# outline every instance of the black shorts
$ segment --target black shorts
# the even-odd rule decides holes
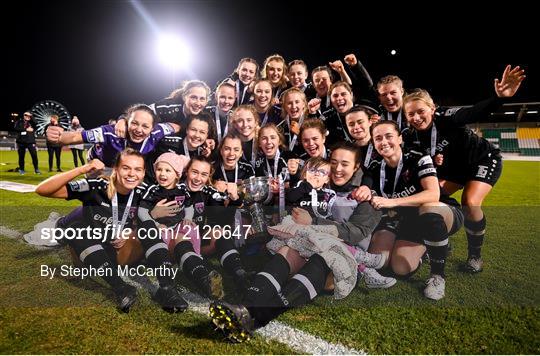
[[[373,234],[378,231],[383,230],[389,231],[396,235],[396,240],[404,240],[422,243],[424,242],[418,238],[418,208],[414,207],[408,208],[401,208],[398,210],[391,209],[384,212],[382,217]]]
[[[424,244],[423,240],[420,236],[421,227],[418,220],[419,217],[417,208],[409,208],[409,211],[404,214],[391,217],[387,215],[383,215],[382,219],[374,231],[374,233],[380,230],[386,230],[396,234],[396,241],[401,240],[413,242],[420,244]],[[447,205],[452,210],[453,220],[452,226],[448,234],[450,236],[456,233],[463,226],[464,218],[463,212],[459,206]]]
[[[454,168],[448,167],[447,169],[438,171],[439,178],[447,180],[464,186],[469,181],[478,181],[486,183],[492,186],[494,186],[500,177],[502,172],[503,163],[502,162],[502,157],[498,151],[493,151],[479,161],[470,166],[458,167]]]

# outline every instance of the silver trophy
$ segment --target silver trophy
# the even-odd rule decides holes
[[[245,204],[245,208],[251,217],[251,227],[254,233],[248,240],[248,243],[253,242],[258,242],[267,240],[268,236],[267,229],[267,225],[264,212],[262,206],[272,201],[273,195],[270,189],[269,177],[252,177],[241,182],[240,189],[244,195],[243,199]]]

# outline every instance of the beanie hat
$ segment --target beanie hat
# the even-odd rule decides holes
[[[170,165],[174,170],[177,174],[177,176],[181,178],[184,167],[189,163],[190,159],[184,155],[179,155],[175,153],[171,152],[166,152],[159,156],[155,162],[153,166],[155,171],[157,168],[157,164],[160,162],[164,162]]]

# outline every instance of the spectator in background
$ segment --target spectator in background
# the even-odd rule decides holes
[[[83,156],[84,154],[84,144],[75,144],[73,145],[69,145],[73,155],[73,159],[75,167],[78,167],[78,157],[80,160],[82,165],[86,164]],[[73,116],[71,123],[70,131],[74,131],[79,132],[84,130],[84,129],[80,124],[80,122],[77,116]]]
[[[25,174],[25,158],[26,148],[30,153],[34,168],[36,174],[42,174],[38,168],[38,159],[36,149],[35,132],[36,124],[34,120],[32,120],[32,114],[29,112],[24,112],[23,118],[18,120],[15,124],[14,127],[18,134],[16,140],[18,151],[19,165],[18,170],[21,175]]]
[[[53,162],[53,154],[56,158],[57,172],[62,172],[60,165],[61,165],[60,154],[61,156],[61,146],[59,143],[51,141],[47,139],[46,142],[48,154],[49,172],[52,172]],[[45,126],[45,133],[50,126],[59,126],[59,119],[58,115],[51,115],[49,124]]]

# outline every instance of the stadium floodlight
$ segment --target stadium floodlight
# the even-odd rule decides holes
[[[164,34],[159,37],[158,46],[158,51],[160,59],[166,66],[173,70],[178,70],[187,68],[189,66],[190,58],[190,52],[188,47],[183,40],[179,37],[175,35],[171,34]]]

